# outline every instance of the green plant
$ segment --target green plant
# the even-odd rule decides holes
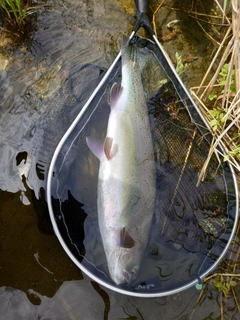
[[[208,97],[209,100],[212,101],[216,99],[218,97],[216,93],[212,92],[211,92]]]
[[[188,69],[189,65],[188,63],[183,63],[182,61],[182,57],[177,51],[175,55],[177,63],[176,68],[176,70],[179,75],[184,72],[184,71]]]
[[[227,155],[225,155],[224,160],[224,161],[228,161],[230,158],[231,157],[235,157],[240,160],[240,144],[238,144],[238,145],[227,153]],[[237,133],[232,139],[232,141],[236,141],[240,136],[240,133]]]
[[[184,72],[184,71],[188,69],[189,65],[188,63],[183,63],[182,60],[182,56],[177,52],[175,53],[176,61],[176,70],[179,75]],[[169,81],[169,79],[165,79],[167,78],[163,79],[158,82],[158,86],[160,87],[165,84]]]
[[[211,282],[211,284],[217,289],[224,294],[225,298],[226,297],[229,295],[231,288],[236,286],[237,284],[238,283],[234,280],[232,280],[232,277],[228,276],[226,276],[226,277],[221,274],[218,274]]]
[[[229,110],[228,113],[225,109],[229,109],[231,107],[225,108],[216,103],[222,100],[225,92],[228,96],[228,102],[232,103],[233,99],[231,98],[236,96],[236,75],[235,70],[231,69],[231,72],[229,69],[229,64],[227,63],[223,65],[223,66],[218,76],[217,80],[218,84],[217,89],[220,85],[220,91],[212,91],[208,96],[208,100],[212,101],[216,100],[212,109],[208,110],[210,117],[209,123],[213,131],[215,132],[219,129],[220,130],[224,128],[227,120],[231,120],[230,114]],[[224,161],[230,160],[230,158],[234,158],[240,160],[240,146],[239,142],[240,132],[234,135],[236,136],[231,137],[231,142],[236,142],[235,145],[233,144],[230,151],[224,156]],[[226,116],[227,112],[230,116]]]
[[[224,65],[219,73],[220,77],[219,78],[219,84],[225,86],[227,82],[227,79],[229,71],[229,64],[224,64]],[[236,77],[235,70],[232,70],[231,75],[230,87],[228,91],[229,94],[236,93]],[[221,92],[222,93],[224,92],[224,88]]]
[[[236,75],[235,70],[232,70],[230,77],[230,82],[228,86],[228,89],[226,89],[228,78],[229,69],[229,65],[228,63],[224,64],[224,65],[219,73],[219,76],[217,80],[218,84],[217,89],[220,85],[221,91],[219,92],[213,91],[208,95],[208,99],[211,101],[215,100],[216,99],[222,94],[223,94],[225,90],[227,94],[232,95],[234,96],[236,93]]]
[[[46,7],[53,7],[50,5],[42,3],[40,4],[35,4],[33,1],[35,0],[0,0],[0,8],[1,26],[3,34],[7,34],[7,38],[11,40],[6,43],[11,47],[15,47],[19,45],[23,42],[27,40],[31,39],[31,33],[35,30],[36,24],[35,25],[36,19],[33,17],[29,17],[38,11],[36,10]]]
[[[228,0],[224,0],[223,5],[223,11],[222,24],[224,21],[224,19],[226,12]]]
[[[38,9],[45,7],[51,7],[51,5],[43,4],[33,4],[32,0],[0,0],[0,5],[8,23],[12,26],[22,27],[27,22],[27,18],[31,15],[35,13]]]
[[[209,125],[210,124],[213,131],[215,131],[220,127],[218,126],[223,126],[225,123],[229,118],[230,117],[226,117],[226,112],[221,109],[223,108],[217,107],[214,108],[210,110],[209,111],[209,112],[212,118],[213,119],[209,121]]]
[[[18,23],[20,23],[24,21],[24,20],[30,13],[28,6],[25,3],[25,6],[21,0],[0,0],[0,5],[6,14],[7,16],[10,21],[13,19]]]

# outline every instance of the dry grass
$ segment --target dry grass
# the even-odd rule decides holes
[[[214,17],[197,12],[194,7],[187,11],[188,15],[195,18],[201,28],[217,47],[215,55],[210,63],[207,71],[198,87],[192,88],[192,92],[202,113],[208,124],[213,136],[212,143],[210,147],[208,156],[202,169],[199,178],[199,182],[204,178],[207,167],[213,153],[221,153],[225,160],[229,160],[236,169],[240,171],[240,1],[236,0],[228,1],[224,0],[222,7],[219,0],[215,0],[219,15]],[[224,319],[225,315],[229,313],[229,308],[234,306],[233,312],[240,313],[239,296],[239,283],[240,279],[239,268],[240,250],[237,236],[236,236],[228,252],[228,259],[223,261],[223,265],[219,267],[217,272],[208,276],[203,282],[204,286],[193,309],[190,319],[195,319],[198,309],[205,301],[209,301],[208,296],[213,290],[217,297],[219,305],[219,315],[218,319]],[[219,41],[210,34],[205,31],[204,27],[208,22],[212,27],[212,31],[222,25],[222,40]],[[165,0],[162,0],[157,8],[153,13],[153,25],[156,33],[155,17]],[[215,98],[211,101],[208,97],[214,94]],[[180,10],[177,8],[169,8],[169,10]],[[236,234],[240,234],[239,225]],[[228,4],[228,15],[226,15],[226,10]],[[217,148],[221,144],[222,151]]]
[[[199,181],[203,179],[210,159],[219,144],[223,147],[223,156],[232,163],[235,168],[240,171],[240,0],[232,0],[232,18],[228,24],[228,28],[204,77],[199,87],[192,89],[199,106],[213,133],[213,139],[208,156],[202,169],[200,174]],[[229,273],[215,273],[204,279],[205,288],[200,294],[198,300],[190,318],[194,317],[197,306],[203,303],[206,294],[211,286],[215,287],[219,292],[220,319],[224,319],[230,300],[233,299],[238,313],[240,312],[240,307],[235,289],[240,279],[240,274],[236,274],[236,268],[239,260],[240,250],[236,241],[235,249],[231,252],[236,252],[236,255],[230,257],[232,264],[229,268]],[[212,103],[209,99],[210,93],[216,93],[216,97]],[[225,68],[226,73],[225,76],[225,81],[221,83],[222,70]],[[217,113],[212,112],[212,110],[218,110],[221,115],[221,119],[216,117]],[[223,13],[223,19],[225,12],[225,8],[220,8]],[[217,0],[215,0],[218,6],[220,6]],[[238,227],[237,234],[239,233],[239,225]],[[224,1],[224,6],[226,5],[226,1]]]
[[[213,141],[209,151],[208,157],[200,173],[199,181],[203,180],[209,162],[212,155],[216,151],[219,144],[223,147],[223,154],[225,160],[229,160],[236,169],[240,171],[240,2],[237,0],[232,0],[232,21],[229,21],[228,28],[206,73],[199,87],[192,88],[193,94],[198,102],[199,106],[213,133]],[[215,97],[213,101],[209,101],[209,96],[214,93]],[[224,13],[224,7],[220,10]],[[223,69],[225,73],[223,78]],[[216,3],[220,6],[218,2]]]
[[[193,1],[191,9],[180,9],[186,12],[188,16],[194,18],[207,37],[212,40],[217,47],[216,53],[212,60],[206,73],[198,87],[191,88],[192,92],[203,115],[208,124],[213,136],[213,140],[209,150],[209,155],[200,173],[198,183],[204,178],[207,167],[213,153],[218,152],[224,157],[224,160],[229,160],[236,169],[240,172],[240,0],[224,1],[215,0],[215,13],[206,14],[201,1],[199,3],[203,12],[199,12]],[[153,27],[156,34],[157,33],[155,21],[156,15],[166,0],[162,0],[153,12]],[[211,34],[206,31],[206,25],[211,26]],[[209,96],[215,95],[214,99],[210,101]],[[170,10],[180,10],[179,8],[167,8]],[[221,34],[223,34],[222,40],[218,40]],[[219,32],[220,25],[223,29]],[[217,148],[220,144],[222,149]],[[224,76],[221,74],[225,72]]]

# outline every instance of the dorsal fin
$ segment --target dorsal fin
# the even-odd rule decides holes
[[[118,245],[121,247],[126,248],[131,248],[135,245],[135,241],[134,240],[130,235],[124,226],[120,231],[120,236],[119,240],[120,240]]]

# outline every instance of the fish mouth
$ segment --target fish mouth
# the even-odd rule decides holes
[[[129,284],[131,281],[131,276],[128,271],[124,269],[119,275],[118,277],[113,278],[114,282],[118,285],[120,286],[123,285],[129,285]]]
[[[131,277],[130,273],[126,270],[124,269],[122,272],[122,280],[121,284],[129,284],[131,281]]]
[[[118,276],[116,276],[113,278],[115,283],[118,285],[129,285],[137,276],[138,270],[135,266],[135,268],[133,268],[131,272],[127,271],[126,269],[122,269]]]
[[[122,285],[128,285],[136,278],[137,272],[134,268],[132,271],[133,272],[128,272],[127,270],[123,269],[121,277],[121,280],[119,284]]]

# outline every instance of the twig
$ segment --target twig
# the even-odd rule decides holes
[[[203,289],[200,293],[199,298],[198,296],[197,302],[196,302],[191,314],[189,320],[191,320],[195,312],[195,310],[198,304],[199,304],[204,292],[204,291]]]
[[[211,148],[210,148],[208,156],[204,164],[199,176],[197,184],[199,184],[203,179],[205,175],[206,169],[212,156],[212,155],[215,151],[217,147],[221,141],[223,137],[230,129],[240,118],[240,112],[238,115],[229,125],[218,137],[215,141],[215,142]]]
[[[224,320],[223,315],[223,300],[222,302],[223,298],[223,295],[221,291],[220,294],[220,306],[221,316],[221,320]]]
[[[216,43],[216,44],[220,46],[220,43],[218,42],[208,33],[206,31],[197,19],[196,21],[200,27],[204,32],[210,39],[211,40]]]
[[[215,1],[217,4],[221,12],[222,12],[223,18],[222,18],[224,22],[224,17],[226,19],[229,24],[230,24],[230,22],[228,18],[225,13],[225,12],[222,7],[219,3],[218,0],[215,0]]]
[[[166,213],[166,217],[167,217],[168,214],[170,210],[173,205],[174,201],[178,191],[179,186],[181,182],[183,174],[185,170],[190,153],[190,151],[191,151],[194,139],[197,132],[197,127],[196,127],[193,132],[190,143],[189,144],[187,152],[185,157],[183,166],[180,173],[176,186],[174,190],[173,196],[172,196],[170,205],[169,206]],[[162,230],[162,234],[163,234],[166,222],[166,218],[165,218],[165,222],[164,222]]]
[[[230,33],[232,29],[232,27],[230,26],[227,31],[222,42],[217,51],[209,66],[209,67],[203,78],[198,90],[197,93],[197,95],[203,86],[203,82],[204,83],[212,68],[215,62],[218,57],[218,56],[224,45],[224,44],[229,36]],[[206,91],[207,88],[208,90],[209,85],[208,85],[203,93],[200,97],[200,99],[202,99]],[[215,72],[215,81],[213,82],[216,82],[216,79],[218,75],[218,73],[217,72],[217,76]],[[220,67],[219,70],[220,72]]]
[[[158,37],[157,34],[156,21],[155,23],[156,17],[157,12],[160,10],[160,9],[165,1],[166,0],[162,0],[162,2],[158,5],[157,9],[153,12],[152,22],[155,35]]]
[[[205,282],[209,281],[210,279],[215,277],[218,276],[234,277],[235,278],[240,279],[240,274],[228,273],[215,273],[205,278],[204,281]]]
[[[240,313],[240,306],[239,306],[235,291],[233,287],[231,287],[234,299],[235,302],[239,313]]]

